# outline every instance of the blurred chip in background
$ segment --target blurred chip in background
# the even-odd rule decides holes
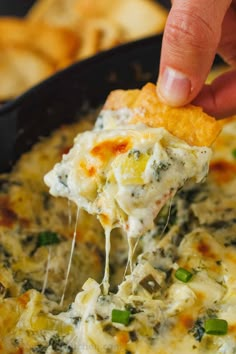
[[[168,12],[166,8],[156,1],[152,0],[41,0],[34,1],[26,0],[11,0],[5,1],[1,0],[0,13],[7,16],[0,16],[0,75],[1,79],[0,86],[0,100],[5,101],[13,98],[22,93],[32,86],[61,69],[76,61],[89,57],[99,52],[127,42],[163,32]],[[13,17],[8,15],[25,15],[21,18]]]

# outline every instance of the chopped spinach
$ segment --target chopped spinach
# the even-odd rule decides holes
[[[60,336],[56,334],[51,337],[49,341],[49,345],[51,346],[53,350],[59,353],[68,354],[72,354],[73,352],[73,348],[65,343]]]
[[[190,330],[189,332],[193,334],[194,338],[198,341],[201,342],[203,336],[205,332],[203,320],[199,318],[198,318],[194,324],[194,325]]]
[[[49,245],[56,244],[60,243],[60,239],[57,233],[50,231],[43,231],[38,234],[37,245],[37,247],[47,246]]]
[[[34,244],[35,240],[35,236],[32,234],[28,234],[30,235],[26,235],[21,241],[22,245],[24,246],[28,246],[29,244],[33,242]]]
[[[129,311],[130,311],[131,314],[135,314],[140,312],[140,310],[135,307],[131,304],[130,305],[129,303],[125,305],[125,309]]]
[[[208,192],[204,183],[199,184],[201,185],[192,185],[187,187],[189,188],[184,188],[180,190],[179,189],[178,196],[186,202],[184,203],[190,204],[194,202],[198,201],[198,202],[206,200],[208,197]]]
[[[130,331],[129,334],[130,340],[133,342],[137,341],[138,339],[136,331]]]
[[[6,289],[4,285],[0,282],[0,297],[4,297],[6,293]]]
[[[161,323],[159,322],[157,322],[153,328],[156,333],[159,334],[160,327]]]
[[[236,247],[236,239],[234,238],[230,239],[228,239],[224,244],[225,247],[227,247],[231,246]]]
[[[42,192],[42,195],[41,193],[42,198],[43,206],[45,210],[49,210],[50,206],[51,198],[50,194],[46,192]]]
[[[1,176],[0,179],[0,193],[8,193],[10,189],[11,186],[22,186],[22,183],[18,181],[10,180],[8,176],[6,174],[5,176]]]
[[[38,354],[45,354],[48,348],[48,346],[45,346],[41,344],[37,345],[36,347],[32,348],[32,352]]]
[[[22,287],[22,291],[25,292],[31,289],[35,289],[39,291],[41,291],[42,290],[41,285],[39,282],[34,281],[30,279],[25,279],[23,282]]]
[[[140,158],[141,154],[141,153],[140,151],[136,149],[133,149],[129,151],[128,156],[129,158],[132,157],[135,159],[133,160],[138,160]]]
[[[118,329],[113,326],[110,324],[106,324],[103,328],[104,332],[108,333],[109,335],[114,336],[117,334]]]
[[[163,171],[167,171],[171,164],[170,163],[166,161],[163,161],[157,162],[155,159],[152,164],[153,174],[154,177],[157,182],[160,182],[161,178],[161,175]]]
[[[219,220],[217,220],[211,223],[212,224],[207,224],[208,227],[211,227],[215,229],[225,229],[229,227],[229,221]]]
[[[74,324],[76,325],[81,321],[81,317],[79,316],[74,317],[72,319]]]
[[[11,258],[11,254],[7,251],[9,250],[7,250],[3,247],[4,246],[0,244],[0,256],[4,256],[6,258]],[[2,258],[4,257],[0,257],[0,259]]]

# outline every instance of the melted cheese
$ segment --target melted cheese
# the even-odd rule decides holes
[[[133,126],[125,125],[126,111],[122,110],[118,112],[105,112],[105,122],[102,130],[97,129],[78,135],[70,152],[64,156],[61,162],[55,165],[54,169],[45,176],[45,182],[50,188],[50,193],[55,196],[63,196],[75,202],[79,208],[84,208],[87,212],[97,215],[102,225],[109,228],[122,227],[129,237],[138,237],[142,235],[148,230],[153,228],[153,221],[160,210],[170,197],[189,180],[199,182],[206,176],[211,153],[209,148],[201,147],[193,147],[173,136],[163,128],[150,128],[142,124]],[[104,113],[101,113],[98,120],[100,123]],[[108,124],[110,116],[110,125]],[[112,125],[113,129],[109,129]]]
[[[105,272],[103,282],[104,294],[108,293],[109,281],[110,230],[119,226],[126,232],[128,239],[140,237],[146,232],[154,227],[153,221],[165,203],[189,180],[200,182],[207,174],[211,150],[205,147],[193,147],[170,134],[163,128],[150,128],[142,124],[130,126],[126,124],[131,112],[123,109],[119,111],[106,111],[101,113],[95,126],[95,130],[82,133],[76,137],[73,147],[68,154],[64,155],[62,161],[55,165],[54,169],[45,176],[45,182],[50,188],[50,193],[55,196],[63,196],[76,203],[79,208],[83,208],[88,212],[96,215],[105,229],[106,248]],[[129,240],[129,248],[128,261],[132,271],[132,263],[133,249]],[[99,127],[103,118],[104,122],[100,130]]]

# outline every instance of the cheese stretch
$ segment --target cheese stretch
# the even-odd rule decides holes
[[[151,128],[143,124],[127,125],[132,112],[127,109],[121,109],[116,111],[108,110],[101,112],[93,130],[78,135],[74,141],[74,145],[68,154],[63,156],[62,161],[55,165],[52,171],[45,176],[45,182],[49,186],[51,195],[66,197],[88,212],[97,216],[105,230],[106,242],[106,254],[105,271],[103,283],[104,293],[108,293],[109,287],[109,264],[110,242],[110,231],[118,227],[122,228],[128,237],[129,248],[128,263],[132,270],[132,261],[135,245],[130,238],[138,238],[154,227],[154,220],[158,213],[168,200],[174,196],[177,190],[183,186],[189,179],[199,183],[208,173],[208,165],[211,154],[211,149],[204,147],[194,147],[175,137],[163,128]]]
[[[101,111],[94,130],[85,132],[76,137],[73,148],[62,159],[45,177],[45,182],[49,186],[51,195],[66,197],[76,203],[79,208],[85,209],[88,213],[96,215],[103,226],[111,229],[121,227],[126,233],[128,237],[139,237],[153,228],[153,221],[164,204],[189,180],[199,183],[207,174],[211,152],[210,148],[190,146],[185,142],[175,137],[163,128],[150,128],[143,124],[130,125],[126,124],[127,117],[132,113],[127,109],[121,109],[117,111]]]

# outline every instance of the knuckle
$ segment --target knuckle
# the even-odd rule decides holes
[[[220,31],[205,20],[196,12],[190,12],[182,10],[176,10],[174,16],[172,15],[166,26],[165,39],[167,43],[173,46],[178,47],[182,49],[183,45],[187,51],[189,48],[198,50],[203,51],[207,51],[209,48],[216,47],[220,39]]]

